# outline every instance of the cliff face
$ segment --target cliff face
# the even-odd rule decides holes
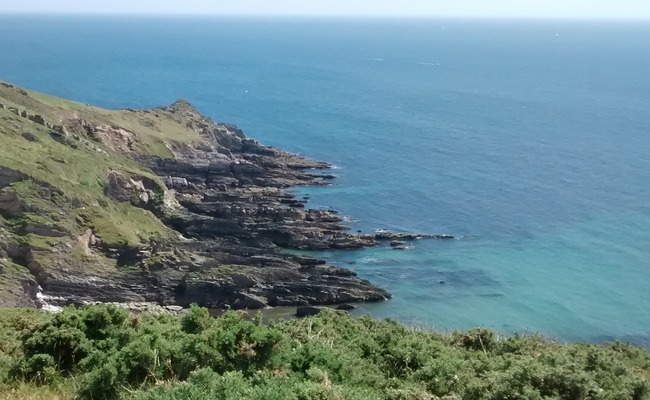
[[[6,83],[0,83],[0,306],[82,303],[92,301],[136,302],[143,301],[186,306],[193,302],[210,307],[257,308],[280,305],[329,304],[387,299],[391,295],[346,269],[330,266],[315,258],[288,253],[284,249],[317,250],[373,246],[379,243],[376,236],[349,234],[336,212],[307,209],[305,202],[295,198],[287,189],[297,185],[325,185],[333,176],[315,172],[329,167],[326,163],[316,162],[257,143],[235,127],[217,123],[205,117],[185,101],[152,110],[105,110],[24,90]]]

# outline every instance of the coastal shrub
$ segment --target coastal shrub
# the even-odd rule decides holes
[[[26,311],[0,311],[0,396],[8,390],[35,390],[56,393],[76,393],[77,399],[108,400],[122,399],[173,400],[196,398],[234,400],[242,399],[279,400],[501,400],[509,399],[614,400],[622,399],[647,400],[650,395],[650,356],[646,350],[621,343],[604,346],[588,344],[561,344],[535,336],[497,337],[495,333],[482,329],[450,334],[411,330],[396,322],[352,317],[330,311],[305,319],[263,324],[261,318],[250,320],[233,311],[215,319],[196,305],[181,317],[148,314],[134,315],[115,307],[95,306],[66,309],[56,316]]]
[[[233,399],[254,399],[252,388],[240,372],[230,372],[220,375],[209,369],[205,368],[199,370],[192,374],[186,382],[178,382],[156,388],[140,394],[136,397],[141,400],[167,400],[190,399],[228,400]]]
[[[345,377],[345,356],[335,349],[326,347],[316,342],[308,342],[294,349],[290,361],[291,371],[306,375],[309,370],[320,369],[327,371],[333,376],[335,380],[339,381]]]
[[[160,189],[155,190],[150,202],[150,207],[152,211],[157,215],[159,215],[163,213],[165,207],[164,200],[164,190]],[[137,204],[139,199],[132,203]]]
[[[22,344],[20,338],[24,331],[29,330],[50,318],[49,314],[38,312],[36,310],[14,309],[7,309],[0,311],[0,389],[11,383],[14,379],[22,353]]]
[[[189,337],[184,337],[178,341],[177,351],[171,355],[171,365],[173,369],[173,374],[180,380],[186,380],[190,375],[198,369],[204,367],[214,370],[222,370],[226,363],[222,355],[215,349],[208,344],[205,338]]]
[[[85,335],[83,330],[72,326],[59,326],[49,325],[27,334],[23,344],[23,350],[25,354],[25,365],[37,365],[29,360],[33,357],[41,358],[44,354],[53,358],[55,366],[61,371],[66,372],[71,372],[78,363],[90,353],[92,345]],[[39,372],[29,369],[25,369],[24,372]]]
[[[176,382],[154,388],[139,394],[135,399],[142,400],[170,400],[193,399],[228,400],[240,399],[253,400],[365,400],[381,399],[379,395],[371,391],[339,386],[331,383],[323,371],[313,370],[306,379],[298,378],[294,376],[277,376],[262,372],[253,377],[248,378],[239,372],[227,372],[221,375],[209,369],[202,369],[192,374],[186,382]]]
[[[109,350],[125,344],[129,340],[127,331],[121,328],[129,315],[128,311],[112,306],[105,307],[88,307],[80,309],[67,308],[46,323],[26,331],[23,335],[23,350],[25,358],[18,371],[29,379],[45,372],[38,369],[38,365],[45,367],[43,355],[50,356],[54,361],[54,365],[59,371],[69,373],[85,358],[95,349]]]
[[[202,335],[208,345],[222,356],[222,364],[213,366],[216,371],[221,372],[237,370],[248,376],[260,369],[274,367],[274,349],[282,339],[282,334],[273,328],[263,325],[260,318],[253,321],[247,321],[235,312],[228,312],[220,318],[206,331]]]
[[[116,366],[113,362],[109,362],[95,368],[82,377],[82,381],[77,392],[78,397],[82,399],[103,400],[118,399],[118,393],[121,381],[119,372]]]
[[[40,384],[53,383],[59,376],[55,359],[50,354],[35,354],[28,358],[26,358],[19,364],[14,367],[14,372],[26,377],[32,381]]]
[[[416,387],[401,387],[397,388],[392,388],[387,390],[385,396],[385,400],[437,400],[438,398],[432,395],[422,388]]]
[[[182,317],[181,322],[182,328],[184,332],[194,334],[198,334],[206,330],[212,325],[213,321],[207,309],[199,307],[195,304],[192,304],[189,313]]]
[[[123,335],[123,325],[129,316],[128,310],[112,306],[104,307],[88,307],[81,310],[80,312],[85,328],[84,332],[87,338],[95,341],[99,341],[116,338],[122,340],[115,345],[121,345],[125,341],[129,339]]]
[[[482,328],[474,328],[465,333],[456,333],[455,336],[458,343],[467,349],[486,352],[491,351],[496,347],[495,332]]]

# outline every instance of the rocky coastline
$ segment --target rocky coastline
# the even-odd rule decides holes
[[[355,249],[428,238],[450,240],[451,236],[392,233],[352,234],[337,211],[309,209],[304,199],[297,199],[289,189],[303,185],[328,185],[334,177],[324,172],[331,166],[258,143],[233,126],[214,122],[201,114],[185,100],[153,110],[125,110],[108,114],[87,106],[71,106],[72,111],[57,109],[33,94],[6,83],[0,88],[0,133],[21,146],[23,140],[54,148],[71,159],[82,151],[106,161],[99,184],[101,192],[95,202],[75,193],[75,188],[39,171],[26,171],[8,155],[0,155],[0,261],[0,276],[20,283],[20,288],[11,288],[14,296],[4,296],[4,305],[58,306],[102,302],[148,304],[186,308],[191,303],[213,308],[258,309],[277,306],[303,306],[382,301],[391,298],[390,293],[357,276],[353,270],[329,265],[314,257],[292,254],[286,249],[305,250]],[[110,239],[111,233],[86,209],[104,204],[131,214],[134,207],[161,226],[159,234],[141,235],[140,240]],[[145,133],[152,129],[164,137],[162,149],[154,153]],[[18,188],[28,182],[41,200],[25,198]],[[187,131],[188,140],[171,139],[163,128]],[[23,269],[22,273],[7,274],[8,268]],[[40,216],[54,214],[48,221],[38,222]]]

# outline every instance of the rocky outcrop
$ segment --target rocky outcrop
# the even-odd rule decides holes
[[[119,171],[113,171],[108,172],[108,178],[104,190],[106,196],[119,202],[129,202],[135,206],[146,208],[149,207],[154,207],[153,202],[156,201],[156,196],[160,196],[161,203],[163,195],[167,188],[160,187],[154,180],[142,176],[130,177]]]
[[[0,189],[3,189],[11,184],[28,178],[27,175],[19,171],[7,167],[0,164]]]
[[[327,163],[314,161],[267,146],[247,137],[241,130],[231,125],[215,123],[182,99],[169,106],[146,111],[128,110],[122,112],[122,120],[138,121],[149,130],[168,125],[191,130],[193,140],[164,140],[164,147],[172,156],[159,157],[143,150],[146,144],[132,124],[127,130],[114,121],[92,119],[95,114],[63,115],[54,123],[52,118],[11,106],[3,106],[28,124],[43,126],[52,138],[78,151],[100,152],[106,161],[117,154],[132,161],[112,164],[100,189],[98,204],[109,201],[125,206],[145,209],[173,230],[174,236],[144,238],[141,244],[103,240],[88,219],[88,213],[73,211],[84,208],[83,201],[44,182],[33,182],[39,198],[57,206],[48,211],[48,220],[26,218],[25,222],[8,224],[9,236],[18,237],[14,246],[0,246],[15,265],[23,266],[33,277],[28,287],[39,287],[48,304],[57,305],[108,302],[186,307],[192,303],[215,308],[255,309],[277,306],[306,306],[380,301],[391,297],[388,292],[359,277],[351,270],[327,265],[324,261],[308,256],[289,254],[286,249],[310,250],[353,249],[427,238],[447,239],[452,237],[383,232],[375,234],[352,234],[336,211],[309,209],[306,198],[297,199],[289,190],[299,185],[328,185],[335,176],[319,172],[330,167]],[[16,182],[33,179],[29,174],[3,166],[0,158],[0,214],[17,220],[26,212],[33,212],[11,185]],[[25,242],[20,235],[37,235],[43,243]],[[75,227],[57,220],[74,219]]]
[[[41,115],[37,114],[31,114],[26,110],[22,110],[16,107],[14,107],[1,103],[0,104],[0,109],[6,109],[18,116],[28,119],[36,124],[46,126],[47,128],[54,129],[58,131],[62,131],[62,126],[55,126],[54,124],[47,122],[45,118]],[[23,96],[29,95],[26,92],[22,91]]]

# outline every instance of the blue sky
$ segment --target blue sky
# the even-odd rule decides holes
[[[79,13],[126,13],[193,14],[279,15],[412,16],[506,17],[571,18],[621,18],[650,19],[650,0],[0,0],[0,12]]]

